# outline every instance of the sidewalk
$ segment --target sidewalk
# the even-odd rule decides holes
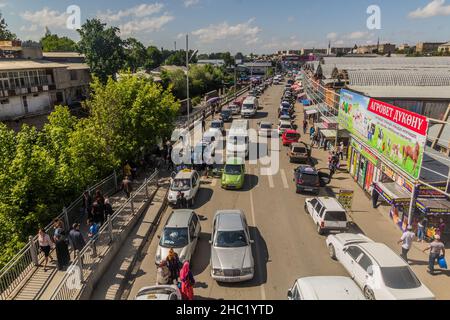
[[[382,205],[376,209],[372,208],[371,199],[365,192],[353,179],[344,167],[335,174],[329,186],[329,190],[330,196],[336,196],[340,189],[347,189],[354,190],[354,195],[352,209],[350,216],[355,225],[350,232],[362,233],[375,241],[384,243],[400,255],[402,246],[397,243],[403,233],[393,222],[389,216],[390,206]],[[449,282],[450,270],[441,270],[436,266],[436,275],[433,276],[427,273],[428,261],[428,254],[421,251],[427,247],[426,243],[415,242],[408,255],[410,265],[417,276],[434,294],[438,300],[450,300]],[[314,148],[312,151],[312,157],[318,161],[317,168],[328,168],[328,151],[321,149]],[[297,123],[300,129],[303,118],[303,108],[302,104],[297,104],[296,110],[297,114]],[[310,143],[309,135],[302,137],[302,141]]]

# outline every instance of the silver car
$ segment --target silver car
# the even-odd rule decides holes
[[[166,259],[171,248],[177,253],[181,262],[190,261],[195,251],[201,231],[200,221],[196,213],[191,210],[184,209],[180,210],[175,210],[170,216],[162,232],[162,235],[157,237],[161,240],[156,251],[155,264],[159,265],[161,261]]]
[[[214,280],[221,282],[239,282],[251,280],[254,276],[254,262],[251,245],[254,243],[250,238],[248,226],[244,213],[239,210],[225,210],[216,212],[214,219],[212,235],[210,243],[211,245],[211,275]]]

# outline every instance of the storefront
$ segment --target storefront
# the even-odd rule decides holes
[[[371,194],[373,189],[372,185],[374,181],[378,181],[380,176],[380,171],[378,167],[379,160],[370,150],[360,143],[355,139],[352,139],[349,148],[348,152],[347,165],[349,169],[350,174],[354,179],[367,193]]]
[[[445,226],[444,231],[441,235],[444,241],[450,240],[450,201],[443,199],[439,199],[421,198],[419,197],[416,202],[416,213],[413,225],[416,229],[418,222],[426,218],[427,222],[427,227],[425,231],[426,238],[429,240],[433,239],[435,234],[439,233],[439,229],[442,220]]]

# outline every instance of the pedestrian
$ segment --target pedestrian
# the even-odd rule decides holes
[[[339,147],[338,148],[338,153],[342,161],[343,159],[344,161],[344,144],[341,140]]]
[[[44,254],[45,259],[44,262],[44,269],[45,273],[47,271],[47,267],[48,259],[50,258],[52,263],[54,260],[50,254],[51,249],[54,248],[54,244],[50,238],[50,237],[41,227],[38,231],[38,241],[40,249]]]
[[[172,248],[171,248],[166,259],[168,268],[169,268],[170,274],[170,284],[178,282],[179,275],[181,264],[178,256]]]
[[[303,129],[304,135],[306,135],[308,126],[308,122],[305,118],[303,121]]]
[[[88,234],[89,239],[94,241],[97,240],[98,236],[98,234],[99,228],[97,224],[95,224],[93,220],[88,220],[87,224],[88,224],[89,229]]]
[[[157,272],[157,285],[165,285],[170,284],[171,273],[167,265],[167,262],[164,260],[162,260],[158,267]]]
[[[105,200],[105,216],[106,220],[107,220],[111,218],[114,212],[111,204],[110,201],[109,197],[106,197]]]
[[[132,180],[138,179],[137,178],[137,168],[138,170],[136,163],[132,161],[130,162],[131,172],[131,176]]]
[[[63,221],[61,219],[57,218],[55,218],[53,222],[54,231],[53,240],[56,244],[56,237],[61,236],[59,237],[65,238],[66,234]]]
[[[398,244],[402,244],[402,251],[401,256],[407,263],[408,261],[408,260],[407,256],[409,251],[416,236],[414,232],[412,232],[413,229],[411,225],[409,225],[406,232],[404,232],[402,236],[398,242]]]
[[[312,139],[314,135],[315,131],[315,129],[313,125],[310,129],[310,139]]]
[[[81,218],[83,218],[87,213],[88,217],[88,218],[92,218],[91,215],[92,206],[93,200],[89,192],[87,191],[86,190],[83,194],[83,203],[82,201],[83,215]]]
[[[85,247],[86,243],[82,234],[80,231],[80,224],[78,223],[74,223],[72,227],[72,229],[69,233],[69,241],[73,249],[74,253],[74,258],[76,258],[77,251],[79,251],[79,252]]]
[[[445,229],[446,229],[446,225],[443,219],[441,217],[440,221],[440,225],[439,223],[438,229],[437,231],[439,235],[441,238],[441,240],[444,235]]]
[[[56,238],[55,244],[57,259],[57,264],[58,270],[62,271],[65,267],[69,265],[70,261],[70,256],[68,247],[67,243],[60,234]]]
[[[183,209],[186,208],[186,200],[183,192],[179,191],[177,195],[177,206],[179,209]]]
[[[123,170],[123,175],[126,176],[131,177],[132,173],[132,169],[130,165],[128,159],[125,163]]]
[[[205,132],[206,130],[206,124],[205,117],[202,117],[202,131]]]
[[[418,222],[418,228],[417,233],[418,241],[422,243],[425,237],[425,224],[426,218],[424,218],[424,219]]]
[[[182,268],[180,272],[181,288],[181,293],[184,300],[193,300],[194,298],[194,294],[193,287],[195,283],[195,280],[191,271],[189,261],[185,261]]]
[[[436,260],[437,260],[441,257],[441,253],[442,251],[442,255],[445,259],[445,247],[439,235],[435,235],[434,240],[428,247],[428,248],[424,249],[423,252],[430,250],[429,260],[428,273],[434,275],[434,268]]]
[[[128,199],[130,198],[132,190],[132,184],[129,178],[129,176],[125,176],[125,177],[122,182],[121,189],[125,194]]]
[[[104,222],[104,207],[101,203],[101,202],[96,200],[93,204],[92,211],[93,219],[94,223],[95,223],[101,226]]]

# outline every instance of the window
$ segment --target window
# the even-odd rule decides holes
[[[300,295],[299,293],[297,283],[294,287],[293,292],[293,300],[300,300]]]
[[[357,247],[353,246],[349,246],[347,250],[347,254],[351,256],[353,260],[355,260],[356,261],[359,256],[363,253],[361,249]]]
[[[403,267],[388,267],[380,268],[382,276],[386,286],[393,289],[410,289],[417,288],[421,286],[420,282],[412,271],[408,266]]]
[[[8,104],[9,103],[9,99],[1,99],[0,102],[0,104]]]
[[[70,80],[78,80],[77,73],[75,70],[70,70]]]
[[[319,213],[323,208],[322,204],[318,202],[317,201],[317,206],[315,207],[315,211],[317,211]]]
[[[320,217],[322,218],[325,211],[326,210],[325,207],[321,207],[323,208],[319,211],[318,212]]]
[[[311,206],[314,208],[318,202],[317,199],[314,199],[310,201]]]
[[[195,236],[195,232],[196,226],[193,220],[191,220],[189,227],[189,232],[190,240],[192,241]]]
[[[365,254],[364,253],[358,262],[358,263],[362,268],[363,270],[368,271],[368,268],[373,265],[373,264],[369,257]]]
[[[343,222],[347,221],[346,214],[344,211],[328,211],[326,214],[326,219],[324,220],[338,222]]]
[[[197,226],[198,222],[198,216],[194,214],[192,218],[193,223],[194,221],[195,226]]]

